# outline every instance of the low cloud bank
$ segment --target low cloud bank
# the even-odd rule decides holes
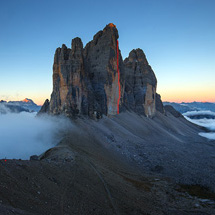
[[[13,159],[13,158],[18,159],[29,159],[30,156],[35,154],[38,155],[42,153],[46,150],[56,145],[59,141],[63,132],[67,129],[72,129],[72,125],[69,120],[64,118],[47,116],[35,117],[37,115],[34,113],[20,112],[22,113],[14,113],[0,114],[0,159],[4,158]]]
[[[205,133],[201,132],[203,133],[199,133],[199,135],[207,138],[213,140],[215,140],[215,133],[213,132],[209,133]]]
[[[207,118],[199,119],[192,119],[187,116],[202,115],[210,115],[215,116],[215,112],[209,111],[192,111],[183,114],[187,120],[191,122],[200,126],[202,126],[210,130],[211,132],[206,133],[204,132],[199,133],[199,135],[207,138],[213,140],[215,140],[215,119],[205,119]]]
[[[0,103],[0,114],[4,114],[9,113],[11,112],[9,108],[6,107],[4,103]]]
[[[189,117],[185,116],[186,119],[191,122],[200,126],[201,126],[205,127],[211,131],[215,131],[215,119],[190,119]]]
[[[208,115],[215,116],[215,112],[214,112],[207,110],[205,111],[190,111],[183,114],[184,116],[188,116],[203,115]]]

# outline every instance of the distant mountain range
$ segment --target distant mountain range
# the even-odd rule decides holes
[[[210,111],[215,112],[215,103],[205,102],[193,102],[189,103],[181,102],[183,103],[167,102],[163,102],[164,105],[169,105],[173,106],[176,110],[183,114],[184,113],[191,111]]]
[[[15,113],[19,113],[24,111],[25,112],[38,112],[40,110],[41,106],[39,106],[33,102],[33,100],[26,98],[24,100],[20,101],[9,101],[9,102],[2,100],[0,102],[0,113],[4,113],[2,114],[9,112]]]

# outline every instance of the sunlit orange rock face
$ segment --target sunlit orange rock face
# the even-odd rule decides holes
[[[156,89],[157,81],[153,71],[147,61],[145,55],[141,49],[132,50],[127,58],[123,61],[120,50],[118,54],[118,60],[120,82],[118,84],[117,59],[117,50],[118,30],[114,24],[110,22],[103,30],[98,32],[88,44],[84,47],[80,38],[76,38],[72,40],[72,47],[68,48],[64,45],[56,50],[54,58],[53,71],[53,90],[50,102],[46,101],[41,111],[56,115],[63,114],[70,117],[87,116],[94,118],[100,118],[104,115],[117,115],[118,99],[119,101],[119,112],[129,110],[137,112],[148,117],[154,116],[156,109],[156,98],[161,99],[156,94]],[[119,94],[119,86],[121,90]]]
[[[31,102],[31,100],[26,98],[23,100],[22,101],[27,103]]]
[[[108,27],[114,28],[112,27],[116,28],[116,25],[112,24],[114,23],[110,23],[109,22]]]

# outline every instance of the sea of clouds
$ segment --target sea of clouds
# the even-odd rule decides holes
[[[208,129],[211,132],[202,132],[198,134],[209,139],[215,140],[215,119],[209,119],[205,118],[199,119],[190,119],[189,116],[200,115],[208,115],[215,116],[215,112],[209,111],[192,111],[183,114],[186,119],[191,122],[200,126],[202,126]]]
[[[201,110],[199,111],[189,111],[183,114],[184,116],[188,116],[203,115],[208,115],[215,116],[215,112],[213,112],[209,110]]]
[[[9,109],[2,104],[0,104],[0,159],[28,159],[32,155],[39,155],[48,149],[56,145],[60,140],[65,130],[72,129],[72,123],[67,119],[59,117],[47,116],[36,117],[36,113],[29,113],[25,112],[17,113],[11,113]],[[202,132],[198,134],[209,139],[215,140],[215,119],[190,119],[188,116],[191,114],[209,114],[209,111],[196,111],[191,113],[185,113],[184,115],[186,119],[198,125],[205,127],[211,131],[209,132]],[[210,115],[215,115],[215,112],[211,112]],[[1,114],[1,112],[5,113],[7,114]]]
[[[68,119],[57,117],[46,116],[36,117],[36,113],[29,113],[25,112],[17,113],[12,113],[4,106],[0,104],[0,111],[2,107],[5,113],[6,110],[8,114],[0,114],[0,159],[6,158],[11,159],[28,159],[32,155],[39,155],[48,149],[56,145],[60,140],[63,133],[66,129],[72,129],[72,124]]]

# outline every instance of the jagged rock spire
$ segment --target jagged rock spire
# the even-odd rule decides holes
[[[57,48],[54,58],[53,71],[53,91],[51,97],[50,103],[45,102],[45,107],[41,109],[41,112],[46,112],[52,114],[64,114],[68,116],[73,117],[84,115],[99,118],[103,115],[113,115],[117,114],[117,104],[119,99],[119,104],[120,112],[127,109],[151,117],[156,113],[156,102],[160,97],[156,96],[156,89],[157,81],[154,73],[147,60],[145,55],[141,49],[136,49],[131,51],[128,58],[123,61],[120,50],[117,51],[117,41],[119,37],[116,25],[110,22],[103,30],[98,32],[88,44],[84,48],[81,39],[77,37],[72,40],[72,48],[68,48],[63,44],[61,48]],[[119,73],[116,72],[119,67]],[[119,80],[117,78],[120,73]],[[119,94],[119,86],[121,90]]]

